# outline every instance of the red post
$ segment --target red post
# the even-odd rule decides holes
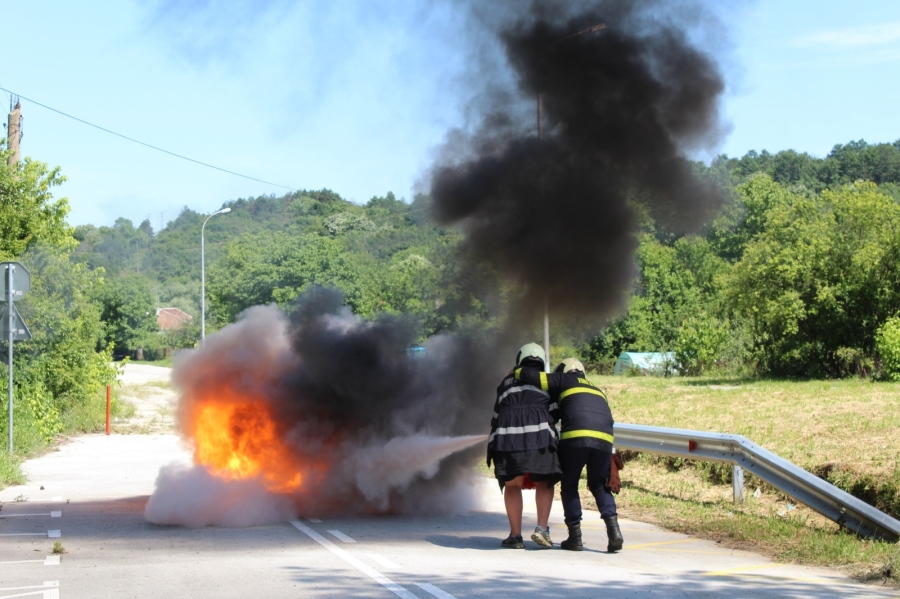
[[[106,387],[106,435],[110,435],[110,425],[111,403],[111,390],[109,384]]]

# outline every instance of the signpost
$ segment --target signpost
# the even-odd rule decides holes
[[[27,340],[31,338],[31,334],[19,313],[14,303],[23,297],[30,289],[30,273],[24,266],[17,262],[2,262],[0,266],[0,274],[2,274],[1,299],[4,304],[0,310],[0,333],[8,341],[8,383],[9,453],[13,454],[13,341],[18,340]]]

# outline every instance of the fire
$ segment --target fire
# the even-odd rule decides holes
[[[302,479],[299,464],[290,450],[281,439],[266,404],[260,401],[245,400],[236,402],[206,402],[200,405],[195,420],[193,437],[195,445],[194,461],[206,467],[213,475],[228,480],[260,479],[268,490],[280,493],[294,492],[301,487]]]

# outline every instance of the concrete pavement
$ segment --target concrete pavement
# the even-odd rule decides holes
[[[30,483],[0,492],[0,597],[27,596],[92,598],[297,596],[302,597],[675,597],[899,597],[895,591],[859,584],[831,570],[776,563],[750,552],[738,551],[634,521],[621,520],[626,546],[620,554],[606,555],[603,522],[591,511],[583,525],[588,550],[581,553],[538,549],[528,540],[526,551],[501,549],[498,542],[508,532],[501,496],[492,480],[484,480],[485,509],[464,516],[306,519],[242,529],[207,528],[195,529],[152,525],[143,520],[143,510],[160,466],[174,461],[189,462],[189,454],[174,435],[96,435],[77,438],[55,451],[25,464]],[[551,518],[551,532],[557,544],[564,536],[561,507],[555,504]],[[52,551],[55,541],[67,551],[58,562]],[[526,512],[525,522],[533,527],[534,511]],[[531,497],[526,495],[526,510],[534,506]]]

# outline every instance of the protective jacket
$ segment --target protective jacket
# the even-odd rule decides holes
[[[555,452],[557,442],[557,431],[555,426],[558,419],[558,409],[547,390],[533,385],[520,382],[510,373],[498,387],[488,444],[488,464],[493,452],[516,452],[540,449],[552,447]]]
[[[524,384],[533,386],[543,391],[548,391],[552,399],[557,400],[561,425],[560,442],[568,446],[593,447],[612,452],[614,422],[605,393],[584,378],[583,374],[574,372],[564,373],[546,373],[538,368],[529,366],[514,370],[515,379]]]

